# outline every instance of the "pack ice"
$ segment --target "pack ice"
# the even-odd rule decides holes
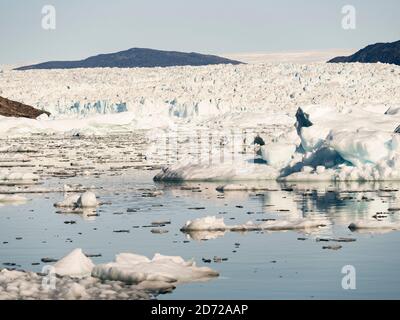
[[[194,164],[190,157],[166,167],[157,175],[156,180],[257,180],[274,179],[291,181],[306,180],[377,180],[400,179],[399,140],[396,130],[400,123],[399,66],[380,64],[315,64],[270,63],[242,65],[219,65],[215,66],[129,69],[98,69],[7,71],[0,74],[0,86],[2,96],[50,111],[51,117],[42,116],[38,119],[20,119],[0,117],[0,133],[5,136],[35,134],[70,134],[77,133],[104,134],[129,132],[140,129],[147,129],[156,134],[155,128],[166,130],[183,129],[192,132],[199,128],[207,132],[218,132],[228,136],[233,129],[252,129],[260,133],[266,144],[258,147],[260,156],[264,163],[245,156],[238,157],[232,162],[219,162]]]
[[[74,250],[54,265],[54,272],[59,276],[56,280],[55,288],[48,288],[42,284],[47,282],[43,275],[31,272],[0,270],[0,299],[148,299],[157,294],[172,291],[177,284],[196,281],[205,281],[218,276],[217,272],[207,267],[197,267],[194,261],[186,261],[178,256],[165,256],[157,253],[151,260],[141,255],[130,253],[117,254],[115,262],[96,265],[79,248]]]
[[[27,134],[33,132],[61,133],[73,130],[86,131],[97,134],[105,134],[111,131],[123,131],[141,128],[167,127],[175,123],[201,123],[206,121],[207,125],[238,126],[256,125],[262,123],[280,124],[293,116],[299,106],[313,104],[361,106],[365,104],[386,105],[400,102],[400,94],[397,89],[399,80],[399,67],[381,64],[320,64],[267,63],[263,64],[202,66],[198,67],[140,68],[123,69],[106,68],[58,70],[3,71],[0,75],[0,93],[4,97],[25,103],[39,109],[45,109],[51,113],[50,118],[43,116],[36,120],[0,118],[0,133],[5,134]]]

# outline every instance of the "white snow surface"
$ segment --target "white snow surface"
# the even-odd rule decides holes
[[[74,250],[66,256],[57,262],[54,266],[56,274],[63,276],[79,277],[83,277],[91,275],[92,270],[95,266],[92,261],[83,254],[82,249],[78,249],[80,248]]]
[[[396,89],[399,82],[399,67],[381,64],[325,64],[265,63],[253,65],[223,65],[196,67],[146,68],[135,68],[129,69],[107,68],[61,70],[39,70],[19,71],[5,70],[0,75],[0,95],[51,112],[50,119],[60,119],[56,121],[50,121],[44,116],[39,120],[1,118],[1,133],[14,134],[23,134],[33,132],[66,132],[77,130],[100,134],[118,130],[132,130],[138,128],[164,127],[180,121],[197,123],[219,116],[226,118],[235,113],[258,113],[272,120],[291,115],[298,106],[310,104],[341,105],[358,105],[369,104],[389,105],[399,100],[400,94]]]

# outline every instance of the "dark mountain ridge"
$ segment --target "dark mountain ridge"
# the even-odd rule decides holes
[[[114,68],[156,67],[187,66],[197,66],[223,64],[241,64],[241,62],[213,55],[206,55],[192,52],[188,53],[173,51],[166,51],[150,49],[137,48],[128,49],[128,50],[107,54],[101,54],[87,58],[83,60],[73,61],[53,61],[32,65],[20,67],[14,70],[48,69],[61,69],[84,68],[103,68],[107,67]]]
[[[360,50],[354,54],[346,57],[344,56],[334,58],[327,62],[331,63],[350,63],[354,62],[367,63],[375,63],[379,62],[384,63],[400,65],[400,40],[395,42],[389,43],[378,43],[370,45]]]

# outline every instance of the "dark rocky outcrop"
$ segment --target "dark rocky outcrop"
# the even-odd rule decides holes
[[[24,104],[14,101],[1,97],[0,98],[0,114],[1,116],[12,117],[21,117],[34,119],[44,113],[48,115],[50,115],[50,113],[46,111],[40,110]]]
[[[196,53],[187,53],[171,51],[164,51],[151,49],[133,48],[128,50],[114,53],[96,55],[83,60],[75,61],[54,61],[16,68],[15,70],[46,69],[61,69],[84,68],[111,67],[123,68],[146,67],[159,67],[182,66],[198,66],[205,65],[228,64],[241,64],[241,62],[220,57],[213,55],[207,55]]]
[[[346,57],[344,56],[334,58],[327,62],[331,63],[349,63],[353,62],[368,63],[375,63],[379,62],[384,63],[400,65],[400,40],[392,43],[377,43],[366,47],[360,50],[354,54]]]

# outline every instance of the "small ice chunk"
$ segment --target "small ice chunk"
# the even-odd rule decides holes
[[[77,204],[77,202],[80,197],[80,195],[78,194],[73,194],[75,195],[68,196],[62,201],[58,202],[53,205],[56,207],[62,207],[60,208],[66,207],[64,208],[75,207]]]
[[[77,201],[77,206],[81,208],[92,208],[97,206],[98,204],[98,202],[94,193],[90,191],[87,191],[81,195]]]
[[[399,230],[400,228],[400,222],[383,221],[375,220],[361,220],[352,223],[347,227],[351,230],[372,229],[382,229],[395,230]]]
[[[80,248],[74,250],[66,256],[57,262],[54,266],[56,274],[63,276],[80,277],[85,277],[90,275],[94,266],[93,262],[87,257],[83,254],[82,249],[78,249]]]
[[[181,231],[205,231],[209,230],[218,231],[218,230],[222,231],[227,229],[228,228],[225,224],[223,218],[218,218],[214,216],[206,216],[208,217],[199,218],[194,220],[190,220],[186,222],[185,226],[181,227]]]
[[[55,207],[66,208],[79,208],[83,209],[88,208],[93,208],[97,207],[99,203],[98,202],[96,198],[96,195],[91,191],[87,191],[80,195],[78,194],[70,195],[72,196],[67,196],[63,201],[55,203],[54,205]]]
[[[222,185],[217,187],[216,190],[221,192],[230,191],[246,191],[248,190],[248,186],[240,184],[229,184],[225,185]]]
[[[303,218],[284,220],[272,220],[257,224],[251,221],[240,225],[226,225],[223,218],[218,218],[214,216],[209,217],[199,218],[192,221],[187,221],[185,225],[181,229],[182,232],[200,231],[244,231],[267,230],[293,230],[317,228],[326,226],[330,224],[328,220],[324,218]]]
[[[294,220],[281,220],[267,221],[260,224],[260,228],[264,230],[278,231],[281,230],[291,230],[310,229],[314,228],[323,227],[328,225],[331,223],[326,219],[317,219],[302,218]]]

